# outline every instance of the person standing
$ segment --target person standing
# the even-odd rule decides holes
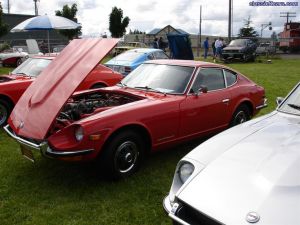
[[[153,48],[158,49],[159,47],[159,43],[157,38],[155,37],[153,44]]]
[[[209,39],[207,36],[204,42],[204,59],[206,59],[208,54],[209,46]]]
[[[222,39],[220,36],[215,42],[216,53],[216,57],[220,57],[218,58],[221,59],[222,52],[222,48],[223,44]]]
[[[216,55],[216,50],[215,43],[217,39],[215,38],[213,42],[212,43],[213,57],[214,60]]]

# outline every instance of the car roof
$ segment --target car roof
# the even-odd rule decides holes
[[[187,60],[183,60],[165,59],[161,59],[159,60],[155,60],[147,61],[146,63],[164,64],[173,65],[185,66],[198,67],[204,67],[208,66],[213,67],[227,68],[228,67],[218,64],[201,61]],[[228,69],[230,69],[229,67]]]
[[[158,52],[159,50],[159,52],[163,51],[161,49],[147,48],[136,48],[134,49],[129,50],[126,52],[132,52],[145,53]]]

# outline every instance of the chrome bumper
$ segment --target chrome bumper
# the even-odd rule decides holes
[[[185,225],[191,225],[181,219],[175,215],[175,214],[177,210],[179,205],[176,203],[173,205],[172,206],[169,200],[169,196],[166,196],[163,201],[163,206],[165,211],[172,220],[175,221],[180,224]]]
[[[41,154],[42,155],[50,158],[65,157],[80,156],[85,155],[90,153],[95,150],[94,149],[90,149],[74,151],[56,151],[51,149],[46,141],[44,141],[39,144],[34,143],[20,137],[15,134],[9,126],[10,125],[6,125],[4,128],[7,134],[20,144],[21,148],[23,147],[30,151],[34,153],[36,152],[40,152]],[[33,162],[35,160],[24,155],[26,158]]]
[[[266,99],[265,97],[264,102],[263,104],[256,107],[256,110],[259,110],[268,106],[267,101],[267,97]]]

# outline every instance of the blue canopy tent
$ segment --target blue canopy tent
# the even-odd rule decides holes
[[[171,53],[171,58],[175,59],[194,60],[194,58],[192,50],[191,45],[188,34],[167,34],[168,42]]]

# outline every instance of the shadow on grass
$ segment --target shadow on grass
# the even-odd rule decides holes
[[[118,181],[109,180],[105,175],[105,171],[100,171],[96,162],[80,163],[73,163],[53,160],[40,157],[36,159],[36,163],[33,164],[28,161],[22,162],[22,167],[14,171],[15,178],[17,179],[18,184],[27,183],[30,178],[31,185],[35,185],[47,187],[53,189],[61,189],[72,187],[73,190],[77,188],[81,189],[84,186],[92,186],[107,185],[128,182],[143,179],[158,173],[162,176],[163,175],[169,176],[170,174],[164,172],[168,171],[172,172],[170,179],[171,180],[178,161],[190,151],[201,143],[207,139],[195,139],[197,140],[190,141],[172,148],[162,150],[148,155],[143,164],[137,173],[126,179],[122,179]],[[17,160],[23,160],[22,158]]]

